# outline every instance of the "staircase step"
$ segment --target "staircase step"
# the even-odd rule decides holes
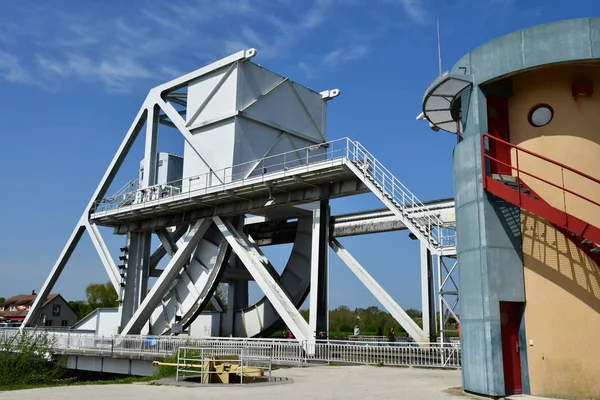
[[[496,174],[492,174],[491,177],[496,180],[503,183],[508,184],[513,183],[517,184],[517,179],[515,176],[509,175]]]

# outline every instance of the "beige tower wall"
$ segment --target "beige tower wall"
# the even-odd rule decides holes
[[[509,101],[510,137],[512,143],[566,165],[600,180],[600,65],[583,65],[544,68],[532,71],[513,78],[513,95]],[[600,185],[561,168],[519,151],[518,164],[520,169],[530,172],[555,184],[562,185],[576,193],[600,203]],[[521,175],[522,179],[545,200],[556,208],[564,210],[573,215],[591,223],[596,226],[600,226],[600,207],[567,193],[563,199],[563,191],[526,175]],[[534,106],[545,103],[550,105],[554,111],[554,119],[545,127],[534,127],[529,124],[528,117],[530,111]],[[593,81],[595,92],[591,97],[574,99],[572,95],[572,83],[579,77],[584,77]],[[511,160],[514,166],[517,162],[517,154],[513,151]]]
[[[525,287],[526,291],[525,324],[527,343],[528,368],[532,395],[565,398],[581,398],[600,399],[600,342],[598,336],[600,329],[600,268],[572,242],[545,220],[522,211],[522,225]]]
[[[546,221],[522,210],[523,257],[526,296],[525,321],[530,388],[533,395],[570,398],[600,398],[600,346],[597,334],[600,330],[600,267],[571,241]],[[600,179],[600,67],[596,65],[562,66],[540,69],[513,78],[513,97],[509,100],[510,134],[513,143]],[[600,185],[581,178],[570,172],[520,153],[517,158],[519,167],[552,182],[559,184],[600,203]],[[600,227],[600,207],[573,196],[533,178],[521,175],[522,179],[543,199],[553,206]],[[542,103],[550,104],[554,111],[553,120],[546,126],[539,128],[531,126],[528,121],[528,115],[532,107]],[[573,81],[582,76],[593,80],[596,92],[592,97],[574,99],[571,90]],[[517,156],[513,151],[512,162],[516,166]]]

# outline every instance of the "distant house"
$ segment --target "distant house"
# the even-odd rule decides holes
[[[32,320],[32,325],[36,326],[55,327],[69,327],[73,325],[77,322],[77,314],[60,294],[50,294],[40,309],[36,318]],[[29,312],[37,296],[34,290],[31,295],[21,295],[13,296],[0,305],[0,320],[7,322],[22,322]]]

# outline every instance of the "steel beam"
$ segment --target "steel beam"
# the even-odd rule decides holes
[[[437,246],[430,242],[428,236],[417,228],[407,215],[403,213],[404,208],[396,206],[392,200],[390,200],[378,186],[367,177],[368,172],[363,172],[355,165],[351,161],[346,164],[355,174],[370,190],[376,197],[392,211],[415,236],[426,243],[427,243],[429,249],[433,252],[437,252],[438,250]],[[364,162],[369,163],[366,159]]]
[[[194,151],[198,156],[201,161],[207,166],[210,171],[214,171],[214,170],[195,147],[192,139],[192,135],[188,128],[186,127],[185,122],[175,109],[170,103],[164,101],[160,96],[160,94],[154,91],[151,91],[151,95],[153,95],[153,99],[156,103],[163,111],[167,115],[171,121],[181,133],[189,145]],[[219,178],[215,175],[216,178],[221,182],[222,182]]]
[[[346,265],[394,318],[416,342],[425,343],[429,341],[429,337],[425,333],[414,321],[392,298],[359,263],[336,239],[331,239],[330,246],[334,251]]]
[[[216,61],[211,64],[172,80],[157,87],[156,88],[157,92],[161,95],[165,92],[172,91],[167,96],[176,90],[184,86],[193,80],[217,70],[237,61],[248,60],[256,56],[258,50],[251,48],[246,50],[242,50],[236,53],[222,59]]]
[[[34,320],[37,316],[42,305],[45,301],[72,254],[75,248],[79,242],[85,230],[85,225],[80,222],[73,231],[70,237],[62,251],[51,272],[44,283],[28,313],[27,314],[21,326],[21,331],[27,326],[32,325]]]
[[[114,288],[118,295],[120,293],[120,275],[112,257],[96,225],[85,220],[85,224],[88,233],[105,269]]]
[[[430,338],[436,333],[435,318],[435,308],[436,310],[433,288],[433,279],[432,256],[426,244],[420,241],[421,269],[421,286],[422,310],[423,332]]]
[[[188,234],[161,275],[157,280],[150,291],[125,327],[121,330],[122,335],[139,333],[144,325],[148,320],[154,310],[158,305],[171,284],[174,278],[178,275],[208,229],[212,221],[209,219],[203,219],[194,223]]]
[[[128,247],[127,259],[125,262],[125,277],[123,280],[124,286],[121,291],[122,295],[119,309],[120,313],[120,327],[124,326],[135,313],[147,294],[148,281],[150,274],[150,262],[151,232],[132,232],[128,234],[127,248]]]
[[[181,322],[183,329],[187,329],[195,319],[212,299],[216,296],[213,295],[219,283],[224,270],[226,268],[231,252],[231,248],[227,242],[228,241],[223,240],[219,247],[215,263],[213,267],[210,271],[207,283],[196,296],[196,301],[193,307],[186,311],[182,318]],[[213,301],[217,310],[223,311],[222,306],[218,300]]]
[[[160,110],[157,105],[151,104],[147,108],[146,132],[142,179],[140,183],[140,188],[146,188],[155,184],[156,184],[157,164],[157,159],[158,131]]]
[[[455,312],[460,299],[459,297],[458,284],[454,279],[453,274],[458,266],[456,256],[445,256],[439,255],[437,258],[438,297],[440,336],[440,341],[445,342],[447,333],[455,331],[448,329],[448,321],[451,315],[460,324],[460,320]],[[446,265],[446,260],[450,260],[452,264],[450,268]],[[449,297],[453,297],[451,301]]]
[[[313,212],[311,257],[311,275],[309,321],[311,336],[309,342],[314,343],[320,332],[329,332],[328,318],[329,308],[328,300],[329,300],[328,290],[329,282],[329,251],[328,247],[329,239],[329,200],[322,200],[315,203],[315,208]]]
[[[252,275],[259,286],[283,320],[292,331],[298,341],[306,341],[310,336],[310,329],[308,324],[290,300],[286,293],[271,274],[270,270],[263,259],[264,255],[262,255],[256,245],[252,244],[245,235],[240,234],[229,221],[216,217],[214,219],[217,226],[231,246],[233,250]]]
[[[146,119],[146,101],[140,109],[107,169],[90,200],[53,268],[39,293],[22,325],[22,329],[31,324],[35,315],[38,315],[40,307],[46,299],[63,270],[79,241],[85,229],[85,224],[88,220],[90,213],[96,202],[100,200],[104,197],[118,170],[126,157]]]
[[[169,234],[166,229],[163,228],[156,231],[156,235],[157,235],[161,243],[163,248],[165,249],[166,253],[172,256],[177,252],[177,246],[176,241],[179,239],[176,239]]]
[[[188,122],[185,124],[186,128],[190,128],[196,120],[200,114],[205,108],[222,86],[225,82],[230,76],[237,66],[237,61],[231,64],[226,72],[217,83],[203,101],[195,112],[188,118]]]
[[[150,268],[151,274],[155,270],[158,264],[167,253],[167,251],[161,243],[157,249],[153,252],[150,258]],[[184,224],[178,226],[175,231],[171,235],[171,241],[175,243],[180,240],[182,236],[186,233],[189,228],[189,224]]]
[[[178,212],[174,211],[169,215],[149,218],[141,221],[129,222],[114,220],[115,232],[119,234],[125,234],[130,231],[156,230],[160,228],[188,222],[195,219],[210,217],[214,215],[224,216],[237,216],[259,210],[265,209],[265,205],[270,199],[265,189],[262,194],[248,200],[223,203],[211,205],[196,205],[194,209]],[[273,193],[273,203],[272,208],[303,204],[320,200],[322,190],[318,187],[305,187],[283,192]],[[330,198],[343,197],[349,195],[367,193],[368,189],[356,178],[329,183]]]

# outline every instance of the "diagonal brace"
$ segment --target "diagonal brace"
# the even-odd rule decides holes
[[[181,116],[177,112],[173,106],[169,103],[165,102],[158,94],[154,94],[156,103],[171,120],[176,127],[184,137],[187,142],[197,155],[204,164],[208,167],[211,172],[215,171],[208,163],[196,148],[193,143],[193,136],[189,129],[185,126],[185,122]],[[216,175],[214,176],[222,183],[224,182]]]
[[[157,266],[162,259],[167,253],[167,251],[162,244],[153,252],[150,258],[150,270],[151,272],[156,269]],[[171,241],[175,243],[180,240],[187,231],[189,227],[187,223],[176,228],[175,232],[171,233]]]
[[[212,223],[211,219],[203,219],[194,223],[183,243],[178,249],[144,300],[122,331],[122,335],[139,333],[144,325],[148,320],[175,278],[180,273],[194,250]]]
[[[415,341],[419,343],[424,343],[430,340],[424,332],[414,321],[371,276],[358,262],[336,239],[331,239],[330,246],[333,250],[346,265],[377,299],[392,315]]]
[[[283,320],[292,331],[298,341],[306,341],[310,336],[310,329],[308,324],[276,280],[271,274],[269,268],[267,268],[268,260],[262,259],[256,245],[250,242],[246,236],[238,232],[228,220],[223,220],[218,217],[214,217],[215,224],[223,234],[225,238],[241,261],[246,267],[268,299]]]
[[[96,224],[86,221],[85,224],[88,233],[107,273],[114,288],[117,293],[121,292],[119,275],[120,276],[114,261],[108,250],[104,241],[98,229]]]

